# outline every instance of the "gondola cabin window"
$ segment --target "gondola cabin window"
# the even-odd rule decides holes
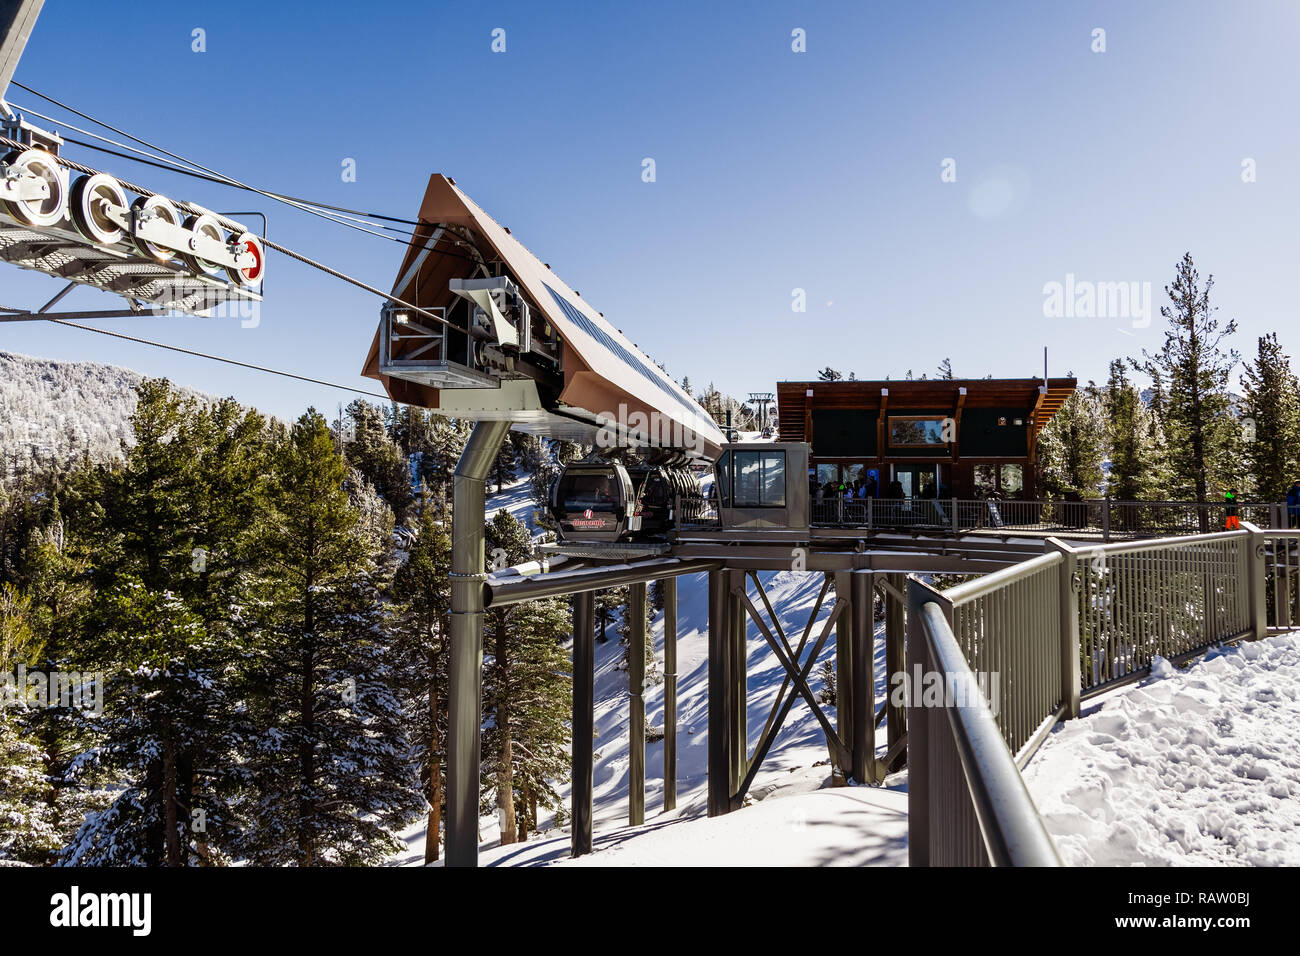
[[[613,477],[599,474],[579,474],[571,477],[566,484],[564,498],[561,504],[562,510],[568,512],[579,512],[589,509],[596,511],[613,511],[619,503],[620,489]]]
[[[734,484],[731,506],[738,508],[766,507],[785,508],[785,485],[786,453],[782,450],[763,450],[759,451],[735,451],[731,453]]]

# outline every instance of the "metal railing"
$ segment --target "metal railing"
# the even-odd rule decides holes
[[[813,526],[890,530],[921,530],[958,533],[989,531],[1011,534],[1022,532],[1085,535],[1105,540],[1209,533],[1227,529],[1230,516],[1262,527],[1281,528],[1286,526],[1286,505],[1270,503],[1240,503],[1231,507],[1223,502],[1138,501],[1033,499],[871,498],[826,497],[812,500],[810,518]]]
[[[1261,599],[1265,606],[1265,628],[1269,631],[1292,630],[1300,627],[1300,529],[1262,531],[1253,557],[1263,564],[1262,576],[1263,580]]]
[[[908,704],[909,832],[909,863],[914,866],[974,866],[985,865],[1060,866],[1060,858],[1031,799],[1006,740],[1006,724],[985,699],[990,685],[983,686],[968,662],[972,643],[986,663],[1006,662],[1020,653],[997,632],[966,627],[966,647],[953,635],[959,609],[946,597],[915,578],[910,581],[907,650],[909,674],[936,675],[945,690],[937,702],[920,692],[914,681]],[[1028,563],[1037,563],[1055,578],[1060,557],[1054,555]],[[1036,684],[1026,671],[1017,670],[1018,678]],[[965,615],[967,624],[986,619],[978,615]],[[994,703],[1005,696],[993,693]]]
[[[1252,546],[1258,533],[1249,525],[1241,531],[1104,546],[1093,549],[1064,549],[1074,600],[1082,692],[1086,695],[1147,672],[1155,655],[1177,660],[1196,654],[1213,645],[1257,633],[1256,609],[1252,599]]]
[[[943,696],[938,703],[916,692],[916,679],[909,676],[912,692],[908,703],[910,852],[916,865],[1047,864],[1057,862],[1050,840],[1018,773],[1059,719],[1079,716],[1081,699],[1147,674],[1156,655],[1178,662],[1218,644],[1300,626],[1300,531],[1264,530],[1246,521],[1235,531],[1079,548],[1049,536],[1046,555],[941,592],[914,576],[909,580],[908,671],[937,672],[941,681],[978,687],[977,699],[963,704]],[[990,726],[996,728],[998,748],[986,740]]]

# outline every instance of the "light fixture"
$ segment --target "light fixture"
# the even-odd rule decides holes
[[[397,324],[402,325],[408,324],[410,320],[409,313],[404,311],[398,311],[393,314],[394,320]]]

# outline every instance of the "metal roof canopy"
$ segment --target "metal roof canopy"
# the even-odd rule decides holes
[[[491,277],[499,270],[511,279],[529,307],[558,339],[554,375],[505,372],[492,387],[447,387],[466,367],[444,355],[427,362],[424,370],[402,364],[417,348],[399,353],[384,340],[385,324],[376,332],[362,374],[381,381],[394,400],[427,407],[452,417],[481,421],[510,421],[516,429],[554,437],[591,442],[604,424],[618,440],[610,444],[644,444],[651,447],[695,449],[705,458],[715,458],[724,438],[710,416],[679,385],[525,247],[443,175],[432,175],[418,217],[425,225],[417,228],[391,292],[425,311],[450,310],[464,293],[450,287],[459,280]],[[521,351],[516,368],[525,368],[527,353]]]

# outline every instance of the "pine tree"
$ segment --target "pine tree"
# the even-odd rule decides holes
[[[1128,379],[1124,362],[1115,360],[1110,363],[1109,376],[1102,398],[1106,435],[1105,441],[1110,460],[1106,491],[1109,498],[1122,501],[1141,501],[1158,499],[1163,493],[1164,481],[1161,443],[1157,419],[1143,402],[1139,391]]]
[[[420,774],[429,806],[425,851],[426,864],[438,859],[443,797],[443,763],[446,737],[447,653],[449,648],[448,615],[450,608],[450,585],[451,539],[446,515],[429,507],[421,513],[416,526],[416,539],[394,580],[394,598],[402,603],[394,627],[395,649],[403,663],[403,684],[409,703],[410,735],[418,744]]]
[[[594,601],[595,622],[597,626],[596,640],[602,644],[608,641],[608,625],[624,613],[628,603],[629,595],[627,586],[623,586],[596,591]]]
[[[361,399],[356,399],[346,407],[342,445],[347,462],[355,468],[388,504],[399,522],[404,522],[414,501],[411,485],[409,466],[406,455],[390,436],[383,411]]]
[[[0,700],[0,862],[9,861],[38,865],[49,862],[52,853],[62,845],[45,769],[45,757],[38,740],[21,718],[25,715],[10,701]],[[30,601],[8,583],[0,585],[0,675],[13,674],[19,664],[31,665],[38,661],[40,647],[31,619]]]
[[[486,615],[484,641],[492,656],[485,694],[494,716],[492,728],[485,738],[484,763],[493,779],[501,828],[501,843],[515,843],[517,831],[516,820],[515,787],[513,776],[515,740],[514,736],[515,684],[512,672],[522,635],[514,620],[519,614],[519,608],[512,606],[490,608]],[[528,558],[532,551],[531,540],[526,528],[503,509],[496,513],[486,530],[486,551],[490,569],[516,564]]]
[[[489,473],[489,480],[496,486],[496,493],[500,493],[505,485],[514,482],[516,470],[519,464],[515,444],[508,439],[502,442]]]
[[[1212,488],[1222,488],[1236,482],[1238,429],[1232,414],[1228,382],[1239,355],[1225,344],[1237,328],[1234,319],[1221,325],[1209,300],[1214,278],[1208,276],[1203,285],[1189,252],[1178,264],[1174,282],[1165,288],[1172,305],[1161,307],[1161,313],[1168,322],[1163,347],[1153,355],[1144,350],[1142,362],[1134,362],[1134,367],[1150,376],[1159,398],[1161,421],[1167,443],[1174,494],[1205,502]],[[1201,513],[1201,532],[1208,531],[1208,515]]]
[[[951,380],[955,379],[950,358],[945,357],[939,365],[937,373],[937,378],[944,380]]]
[[[1289,356],[1282,351],[1276,332],[1259,337],[1257,357],[1243,370],[1242,383],[1245,393],[1245,450],[1254,494],[1265,502],[1281,501],[1300,470],[1297,454],[1300,450],[1300,383],[1292,369]]]
[[[819,381],[838,381],[844,379],[842,373],[828,366],[817,373]]]
[[[256,543],[262,566],[258,588],[260,609],[251,672],[265,677],[256,692],[261,733],[250,743],[249,776],[256,798],[251,811],[258,824],[244,834],[241,850],[257,864],[362,865],[378,863],[401,847],[396,833],[424,806],[401,705],[396,694],[395,656],[386,640],[386,609],[380,598],[375,556],[344,489],[346,466],[336,452],[325,420],[311,409],[294,425],[288,442],[275,453],[272,474],[262,490],[266,521]]]
[[[64,864],[80,866],[182,866],[200,862],[200,851],[211,854],[206,831],[229,835],[238,829],[223,806],[195,806],[191,784],[194,753],[199,752],[216,757],[225,749],[221,742],[235,725],[236,702],[229,695],[229,674],[224,668],[225,646],[208,638],[201,621],[173,592],[149,590],[139,578],[124,578],[99,603],[97,615],[113,624],[99,640],[100,654],[115,662],[104,696],[113,703],[99,722],[104,739],[75,762],[75,776],[102,769],[127,783],[107,808],[87,818],[62,856]],[[202,842],[189,839],[201,828],[205,832]]]
[[[1068,500],[1078,500],[1099,495],[1103,473],[1102,468],[1105,429],[1100,405],[1094,387],[1072,393],[1046,427],[1039,433],[1035,461],[1039,474],[1038,488],[1047,497],[1062,497]]]
[[[569,601],[561,599],[544,599],[519,605],[512,623],[513,638],[510,642],[510,665],[505,690],[510,699],[511,781],[515,796],[515,838],[521,843],[538,825],[538,807],[560,809],[560,798],[551,781],[568,776],[571,705],[571,665],[564,642],[571,633],[572,623]]]

